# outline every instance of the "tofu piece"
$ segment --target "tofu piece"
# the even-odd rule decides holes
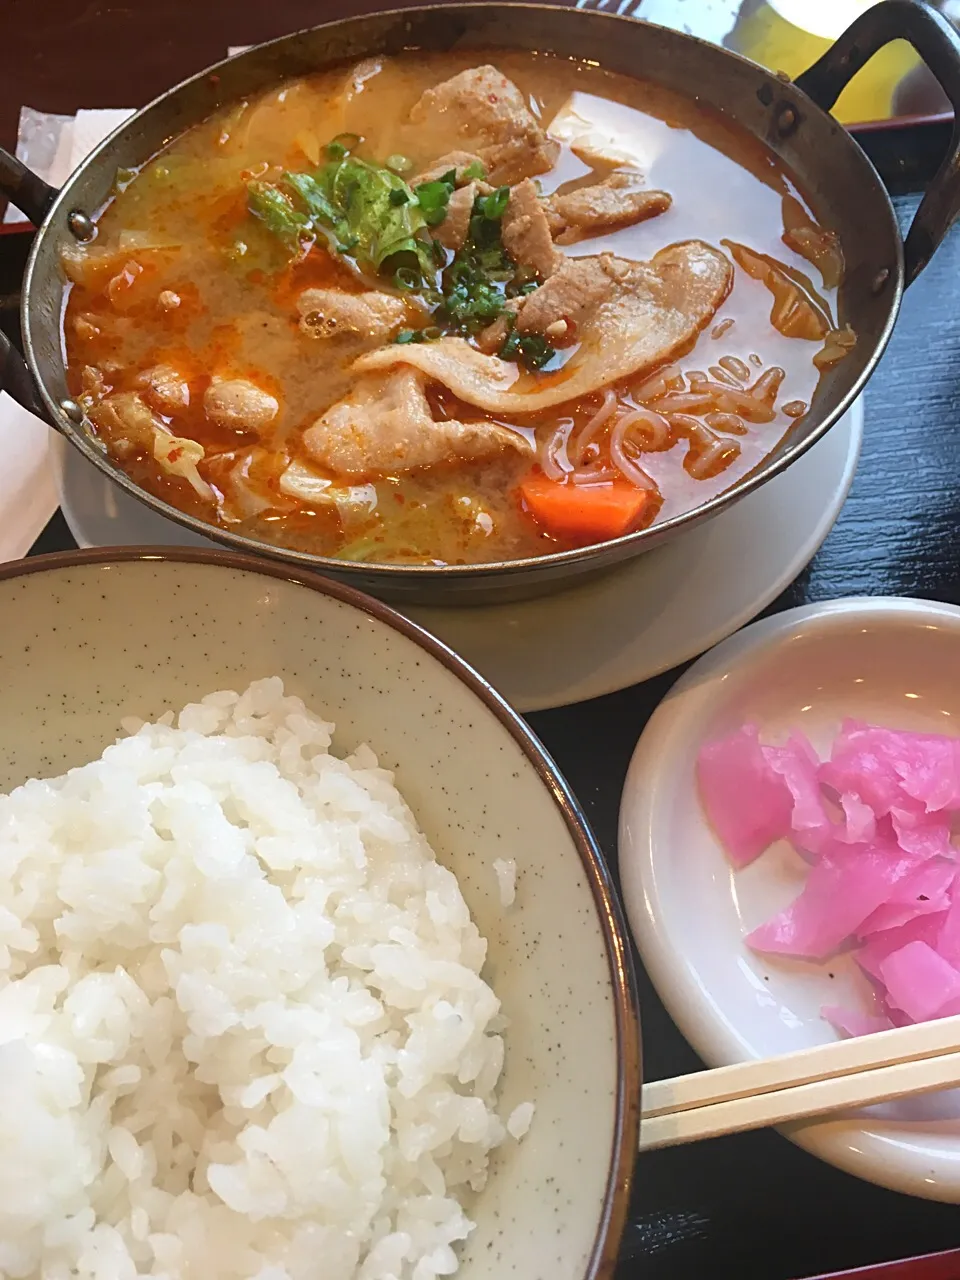
[[[547,127],[548,136],[567,144],[575,154],[591,165],[626,165],[646,174],[664,149],[664,138],[656,136],[667,128],[659,122],[643,116],[632,108],[578,91],[571,94]]]

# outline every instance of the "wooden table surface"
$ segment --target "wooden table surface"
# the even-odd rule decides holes
[[[649,1154],[638,1163],[632,1212],[616,1280],[787,1280],[960,1246],[960,1209],[884,1192],[820,1163],[770,1131]],[[960,603],[960,304],[960,233],[954,233],[906,297],[898,329],[866,396],[866,443],[853,490],[836,526],[812,564],[769,610],[852,594],[914,595]],[[226,45],[254,42],[333,15],[329,2],[273,0],[268,4],[222,6],[183,0],[121,5],[59,0],[4,0],[0,20],[0,142],[11,144],[20,103],[68,113],[80,106],[137,106],[176,79],[223,55]],[[615,866],[617,809],[627,763],[644,722],[680,672],[675,671],[640,686],[578,706],[532,715],[529,720],[574,786],[610,863]],[[700,1067],[640,971],[645,1067],[648,1078],[661,1078]],[[0,238],[0,297],[13,293],[25,253],[25,236]],[[60,516],[55,517],[34,550],[61,550],[74,544]],[[909,218],[917,198],[907,194],[896,199],[902,218]],[[377,0],[354,0],[353,9],[374,9]]]

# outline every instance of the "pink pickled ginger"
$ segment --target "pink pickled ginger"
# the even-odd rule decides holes
[[[869,726],[853,721],[845,721],[833,746],[830,759],[821,766],[819,773],[821,783],[831,788],[839,795],[846,793],[854,795],[871,808],[877,818],[887,815],[893,806],[906,803],[908,798],[903,790],[901,779],[887,750],[888,743],[882,735],[879,739]]]
[[[960,969],[960,890],[956,881],[952,888],[951,903],[942,920],[936,940],[930,942],[949,963]]]
[[[896,807],[909,809],[914,801],[930,813],[960,807],[960,741],[945,736],[896,731],[849,720],[844,722],[828,761],[820,769],[821,782],[840,793],[852,792],[873,809],[877,817],[882,817]]]
[[[900,926],[872,933],[856,951],[854,957],[860,967],[873,978],[881,980],[880,964],[889,955],[914,941],[923,941],[939,949],[939,939],[947,915],[945,911],[933,915],[916,917]]]
[[[957,875],[957,865],[940,858],[924,862],[898,880],[893,886],[888,898],[857,928],[858,937],[864,938],[875,932],[888,930],[907,923],[919,916],[944,912],[950,905],[949,892]]]
[[[824,1006],[821,1011],[822,1016],[843,1035],[855,1037],[892,1029],[894,1024],[887,1016],[864,1013],[835,1006]]]
[[[736,867],[741,868],[749,864],[774,842],[789,834],[793,804],[790,792],[784,781],[769,764],[760,745],[758,729],[755,725],[746,725],[740,730],[724,739],[705,745],[698,755],[697,769],[700,792],[706,815]]]
[[[940,815],[931,815],[914,810],[895,807],[890,811],[890,821],[898,842],[903,849],[926,857],[949,856],[953,853],[949,823]]]
[[[914,1021],[921,1021],[935,1017],[945,1005],[960,998],[960,973],[926,942],[915,941],[892,953],[879,963],[881,978],[886,987],[887,1001]]]
[[[792,812],[790,820],[794,843],[809,853],[820,853],[833,834],[834,826],[826,811],[823,794],[818,781],[819,760],[810,742],[802,733],[793,732],[783,747],[766,747],[762,749],[765,758],[775,772],[781,776],[789,789],[792,799]]]
[[[862,846],[838,845],[812,868],[802,892],[787,909],[749,934],[745,941],[754,950],[822,960],[838,950],[880,906],[888,901],[897,883],[913,870],[915,861],[890,842]]]
[[[821,1012],[841,1034],[855,1035],[960,1012],[960,857],[952,833],[960,823],[960,738],[907,732],[847,719],[823,763],[804,734],[793,731],[784,743],[761,744],[758,728],[751,724],[701,749],[696,767],[706,814],[735,866],[741,869],[784,837],[810,865],[802,891],[787,908],[749,933],[745,942],[756,952],[823,961],[847,947],[876,990],[869,1011],[826,1007]]]
[[[845,821],[844,828],[837,838],[847,843],[856,844],[872,842],[876,834],[876,816],[873,810],[856,795],[850,792],[843,792],[839,798]]]

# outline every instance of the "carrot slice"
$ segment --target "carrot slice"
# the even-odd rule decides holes
[[[599,541],[618,537],[631,529],[641,516],[650,495],[624,480],[593,486],[578,486],[568,483],[552,481],[542,474],[534,473],[524,478],[520,485],[520,494],[527,509],[536,521],[555,536],[593,541]]]

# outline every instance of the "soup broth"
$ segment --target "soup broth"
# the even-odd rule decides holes
[[[184,511],[282,547],[373,563],[477,563],[532,557],[604,540],[689,510],[720,493],[758,465],[809,407],[822,371],[855,341],[835,317],[842,253],[772,154],[701,106],[645,83],[555,57],[493,50],[404,56],[324,71],[227,108],[174,140],[137,172],[121,172],[93,243],[64,257],[70,289],[63,322],[68,381],[106,447],[140,486]]]

